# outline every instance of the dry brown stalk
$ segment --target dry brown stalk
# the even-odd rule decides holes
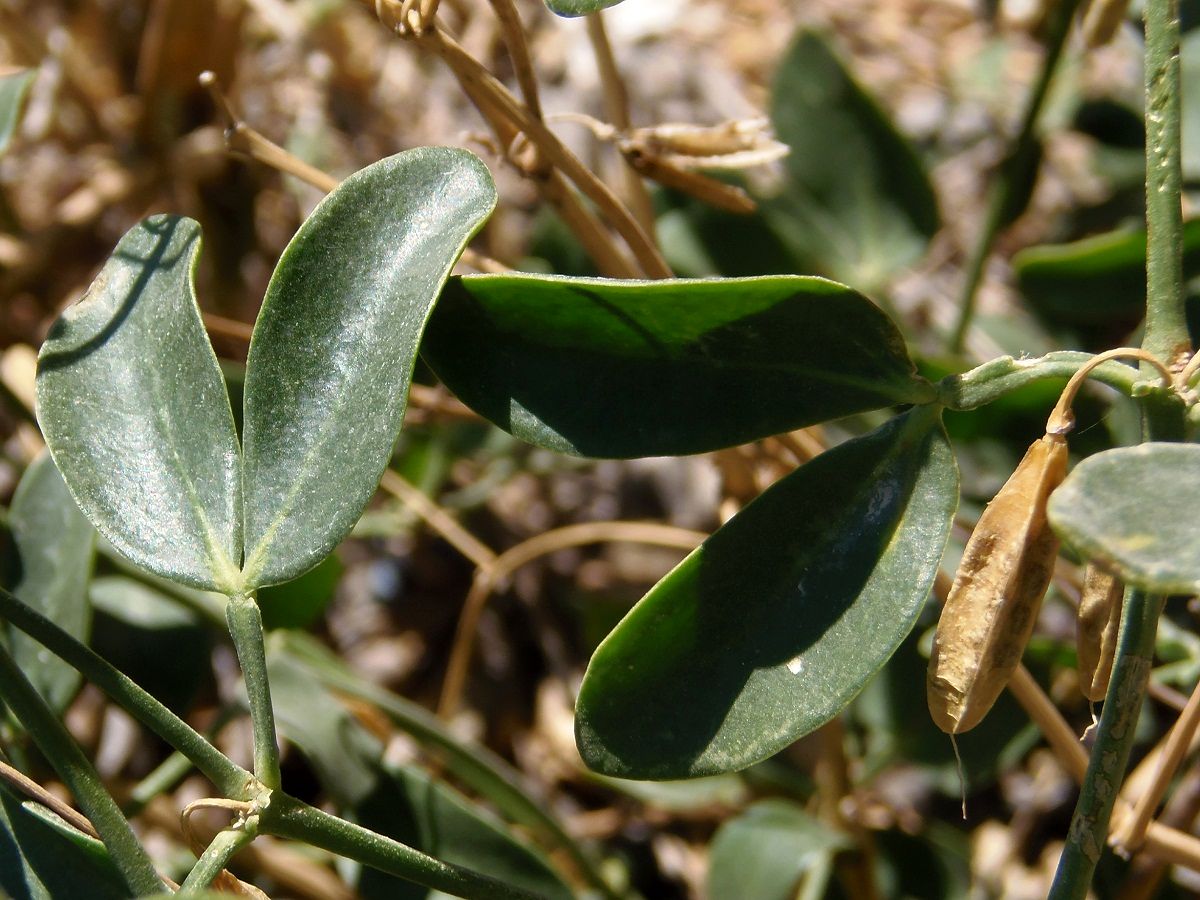
[[[1008,689],[1043,733],[1055,754],[1077,784],[1082,784],[1088,768],[1088,754],[1054,704],[1024,667],[1018,666],[1008,684]],[[1148,825],[1142,851],[1163,861],[1200,871],[1200,839],[1155,821]],[[1119,798],[1114,818],[1117,830],[1121,827],[1123,817],[1130,814],[1131,808],[1124,799]]]
[[[1157,760],[1153,778],[1145,788],[1139,790],[1132,816],[1115,829],[1112,841],[1115,846],[1128,852],[1138,849],[1144,839],[1147,827],[1154,813],[1166,792],[1178,768],[1183,761],[1200,728],[1200,684],[1190,696],[1187,704],[1162,744],[1154,753]]]
[[[533,537],[509,549],[487,564],[479,566],[461,612],[437,710],[439,716],[447,720],[457,711],[468,671],[479,621],[487,600],[494,590],[517,569],[541,556],[567,548],[602,542],[630,542],[677,548],[690,551],[707,538],[706,534],[663,524],[619,521],[585,523],[566,526]]]
[[[633,215],[607,186],[572,153],[543,122],[531,115],[528,109],[494,76],[444,31],[436,27],[418,35],[406,34],[424,45],[446,62],[466,89],[469,82],[475,89],[467,92],[475,100],[482,92],[487,94],[491,108],[499,111],[534,145],[547,161],[555,166],[579,188],[597,207],[601,214],[623,238],[646,276],[653,278],[668,278],[673,274],[652,240]]]
[[[606,116],[615,128],[624,133],[632,129],[628,92],[614,56],[601,11],[586,16],[587,32],[598,67]],[[634,168],[628,159],[623,156],[622,171],[624,176],[626,201],[632,211],[648,234],[654,235],[655,221],[652,201],[640,174]]]
[[[478,568],[487,569],[497,561],[496,554],[456,521],[453,517],[395,471],[389,469],[384,472],[380,486],[409,507],[434,530],[443,537]]]

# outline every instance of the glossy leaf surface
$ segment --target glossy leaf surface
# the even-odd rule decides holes
[[[94,555],[95,532],[79,510],[48,453],[44,453],[28,467],[15,492],[9,514],[9,522],[20,560],[22,575],[13,592],[24,603],[48,617],[70,634],[86,643],[91,620],[87,591]],[[61,711],[75,694],[81,680],[78,673],[35,641],[15,631],[11,635],[12,657],[53,709]]]
[[[36,73],[31,69],[19,71],[0,77],[0,154],[6,149],[17,126],[25,97]]]
[[[576,711],[576,738],[584,761],[598,772],[630,778],[667,779],[739,770],[776,752],[835,716],[885,663],[911,629],[933,583],[957,501],[957,467],[935,411],[919,407],[867,435],[831,449],[768,489],[698,548],[647,594],[596,650],[583,681]]]
[[[546,0],[546,5],[550,10],[558,15],[566,17],[576,17],[594,13],[622,2],[622,0]]]
[[[287,247],[270,282],[250,347],[244,397],[246,576],[251,587],[290,580],[315,565],[348,533],[375,490],[401,425],[418,345],[429,311],[459,253],[493,209],[496,191],[486,167],[469,152],[445,148],[421,148],[382,160],[349,177],[316,208]]]
[[[1144,230],[1126,230],[1096,236],[1065,244],[1036,246],[1022,251],[1014,257],[1014,266],[1021,292],[1037,312],[1047,319],[1074,325],[1103,324],[1125,321],[1135,322],[1144,315],[1146,292],[1146,234]],[[1184,271],[1187,278],[1200,274],[1200,219],[1193,219],[1184,225]]]
[[[762,212],[807,271],[821,273],[868,292],[880,287],[894,271],[916,261],[939,226],[937,203],[926,173],[913,148],[887,118],[873,99],[857,84],[823,38],[811,32],[801,32],[782,59],[772,88],[771,115],[777,137],[792,149],[784,161],[786,180],[777,196],[762,199]]]
[[[1200,444],[1148,443],[1133,447],[1113,449],[1095,455],[1079,463],[1049,500],[1048,513],[1052,526],[1072,546],[1118,575],[1126,584],[1162,594],[1200,594],[1200,527],[1195,512],[1200,502]]]
[[[242,545],[241,512],[241,472],[237,440],[225,385],[201,321],[193,289],[193,275],[201,241],[198,223],[181,217],[155,216],[127,232],[83,298],[60,315],[40,351],[37,384],[39,422],[55,460],[79,506],[95,527],[125,556],[150,571],[203,589],[236,590]]]
[[[796,896],[796,886],[802,874],[823,857],[848,847],[849,841],[826,823],[817,820],[797,804],[783,799],[768,799],[752,805],[739,816],[723,824],[717,831],[709,848],[710,858],[708,893],[710,897],[737,897],[741,900],[788,900]]]
[[[597,457],[628,457],[698,453],[870,409],[931,400],[932,387],[916,375],[901,338],[889,318],[862,295],[825,279],[787,276],[716,280],[616,281],[523,275],[489,275],[452,278],[432,317],[422,350],[424,357],[462,401],[521,439],[559,451]]]

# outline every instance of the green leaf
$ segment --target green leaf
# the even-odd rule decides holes
[[[1146,292],[1146,234],[1144,229],[1116,231],[1065,244],[1035,246],[1019,252],[1012,260],[1021,292],[1036,312],[1047,320],[1074,325],[1104,325],[1116,322],[1136,322],[1144,315]],[[1184,224],[1184,267],[1185,279],[1200,274],[1200,219],[1194,219]]]
[[[869,292],[881,287],[891,274],[919,258],[940,224],[936,201],[924,168],[910,144],[894,127],[873,99],[857,84],[824,40],[815,33],[801,31],[783,58],[772,89],[771,116],[778,139],[792,148],[785,162],[787,181],[778,195],[761,201],[763,212],[806,271],[819,272]]]
[[[101,844],[64,825],[55,828],[48,819],[49,813],[34,814],[30,804],[22,804],[4,787],[0,786],[0,895],[15,900],[52,900],[69,897],[85,897],[105,900],[129,897],[129,892]]]
[[[461,864],[547,897],[570,898],[571,894],[541,855],[509,835],[505,825],[417,769],[384,764],[383,746],[322,683],[310,666],[292,655],[290,640],[272,639],[269,662],[274,705],[280,730],[308,757],[322,783],[344,810],[351,810],[357,823],[448,862]],[[428,889],[376,871],[363,869],[357,889],[364,898],[421,898],[428,895]]]
[[[903,403],[929,402],[933,388],[916,374],[897,329],[886,315],[860,294],[825,279],[789,276],[714,280],[617,281],[522,275],[484,275],[451,279],[429,325],[422,355],[462,401],[521,439],[559,451],[597,457],[628,457],[698,453],[858,412]]]
[[[44,453],[28,467],[13,497],[9,520],[22,568],[22,576],[13,593],[25,603],[53,620],[69,634],[86,642],[92,618],[86,591],[94,556],[94,531],[79,510],[48,453]],[[10,642],[14,659],[53,709],[60,711],[70,702],[80,684],[80,674],[24,634],[12,633]]]
[[[105,576],[93,579],[88,594],[96,613],[92,641],[95,650],[162,703],[175,711],[185,711],[197,693],[206,689],[211,679],[211,634],[195,613],[181,602],[143,583],[121,576]]]
[[[470,867],[549,900],[571,900],[575,895],[561,880],[541,852],[517,839],[500,820],[468,802],[464,797],[414,767],[383,764],[377,790],[354,810],[358,823],[417,848],[444,861]],[[372,869],[364,869],[356,887],[363,900],[416,900],[431,896],[428,890]]]
[[[546,0],[547,7],[557,15],[565,17],[579,17],[605,9],[618,4],[623,0]]]
[[[1105,451],[1080,462],[1050,498],[1047,514],[1055,531],[1085,556],[1108,567],[1127,584],[1159,594],[1200,594],[1200,526],[1195,515],[1200,501],[1200,444],[1147,443],[1136,446]]]
[[[182,217],[155,216],[128,231],[82,299],[59,316],[40,351],[37,384],[39,420],[54,459],[78,505],[95,527],[124,555],[149,571],[204,589],[236,591],[240,583],[237,565],[241,557],[241,466],[232,416],[220,370],[202,324],[192,282],[201,241],[198,223]]]
[[[16,72],[0,78],[0,155],[6,150],[18,123],[23,102],[36,73],[35,70],[30,69]]]
[[[448,148],[421,148],[384,159],[349,177],[318,206],[287,247],[270,282],[249,350],[244,403],[246,576],[249,588],[287,581],[317,564],[349,532],[376,488],[401,425],[419,340],[431,307],[460,251],[495,207],[495,189],[486,167],[472,153]]]
[[[810,815],[799,805],[783,799],[768,799],[752,805],[738,817],[727,822],[718,829],[709,848],[710,861],[708,895],[715,898],[736,897],[742,900],[788,900],[796,896],[796,885],[802,875],[820,859],[851,845],[846,837]]]
[[[581,687],[576,714],[576,739],[586,764],[603,774],[650,779],[692,777],[742,769],[780,750],[836,715],[883,665],[910,631],[932,586],[957,502],[957,470],[936,411],[919,407],[869,434],[831,449],[768,489],[683,561],[641,600],[595,652]]]

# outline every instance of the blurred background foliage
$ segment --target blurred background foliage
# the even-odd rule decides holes
[[[1044,896],[1074,801],[1074,786],[1018,706],[1006,697],[980,728],[959,738],[969,819],[962,821],[953,749],[927,717],[922,687],[936,603],[882,673],[839,720],[744,773],[680,783],[624,782],[587,773],[572,738],[572,697],[594,646],[688,546],[812,454],[879,424],[876,413],[697,458],[590,462],[530,448],[468,413],[418,369],[419,386],[392,461],[396,475],[336,555],[297,581],[261,593],[289,790],[436,854],[558,897],[595,890],[604,879],[613,895],[722,898]],[[244,122],[335,179],[405,147],[452,143],[479,151],[498,180],[502,202],[473,249],[516,270],[595,275],[597,265],[497,145],[448,68],[381,27],[368,6],[349,0],[0,0],[0,296],[1,582],[20,591],[58,590],[93,647],[245,763],[251,738],[237,693],[238,670],[215,599],[138,573],[85,533],[63,561],[76,575],[51,589],[31,556],[38,533],[60,539],[73,513],[60,496],[58,522],[30,522],[14,490],[41,448],[32,413],[32,355],[58,310],[78,297],[123,231],[153,211],[193,216],[205,227],[198,296],[237,406],[248,331],[279,253],[322,192],[226,148],[222,115],[196,77],[211,69]],[[1003,160],[1042,61],[1044,5],[1034,0],[630,0],[603,13],[635,127],[768,119],[789,156],[722,175],[758,201],[753,214],[725,212],[686,192],[649,183],[658,244],[677,275],[821,274],[863,290],[898,319],[925,375],[936,378],[998,356],[1117,346],[1136,333],[1143,305],[1141,37],[1134,17],[1102,48],[1070,39],[1036,132],[1039,167],[1012,208],[984,269],[978,318],[961,355],[945,352],[990,181]],[[103,696],[28,647],[24,659],[151,843],[161,869],[178,877],[191,858],[177,811],[206,788]],[[557,19],[535,0],[518,0],[544,108],[557,133],[610,185],[629,190],[621,154],[562,113],[607,119],[606,92],[583,19]],[[964,500],[944,569],[951,573],[973,520],[1040,428],[1059,386],[1037,383],[974,413],[947,416],[963,473]],[[14,789],[0,786],[0,893],[31,897],[38,854],[85,859],[42,886],[53,897],[119,895],[104,857]],[[421,897],[424,892],[274,841],[257,841],[234,869],[276,897]],[[1074,680],[1073,620],[1080,572],[1062,559],[1027,663],[1080,734],[1091,718]],[[1194,607],[1179,600],[1169,607],[1138,752],[1155,743],[1200,675]],[[479,588],[478,568],[505,551],[557,528],[618,520],[674,525],[675,542],[602,539],[548,548]],[[492,8],[480,0],[444,0],[440,18],[474,57],[509,84],[516,78]],[[1097,890],[1104,897],[1196,896],[1196,874],[1108,857]],[[1132,441],[1137,416],[1098,390],[1079,404],[1078,454]],[[1200,28],[1184,35],[1185,177],[1189,194],[1200,180]],[[11,720],[0,725],[1,757],[53,789],[53,780]],[[1184,774],[1172,820],[1187,829],[1200,811],[1200,778]],[[1200,222],[1189,223],[1185,264],[1200,328]],[[1200,22],[1200,4],[1184,3],[1187,26]]]

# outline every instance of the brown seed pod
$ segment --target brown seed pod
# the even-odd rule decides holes
[[[1064,480],[1067,463],[1067,443],[1061,434],[1047,434],[1031,446],[1015,471],[986,508],[970,538],[939,621],[929,665],[927,683],[928,704],[935,723],[948,734],[962,733],[975,726],[992,706],[1018,664],[1033,629],[1060,544],[1045,518],[1048,495]]]
[[[1080,687],[1085,697],[1093,702],[1103,700],[1106,694],[1115,656],[1123,602],[1124,586],[1117,578],[1089,562],[1085,570],[1083,587],[1077,619],[1077,650]]]

